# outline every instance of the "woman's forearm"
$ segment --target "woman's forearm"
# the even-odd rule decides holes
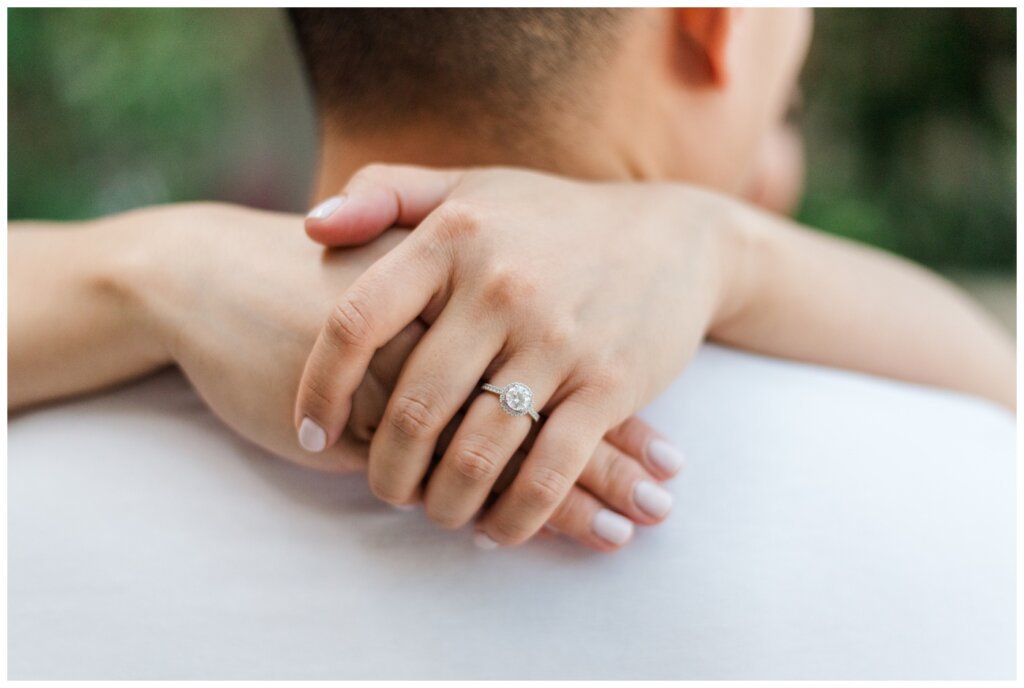
[[[790,221],[744,207],[729,219],[743,236],[741,258],[731,265],[731,282],[739,286],[739,296],[713,325],[709,335],[718,341],[772,355],[847,368],[913,382],[947,388],[990,398],[1008,407],[1015,408],[1015,368],[1013,344],[1007,333],[955,286],[922,267],[882,251],[808,230]]]
[[[169,363],[167,355],[149,331],[123,279],[123,270],[130,264],[134,252],[142,250],[145,233],[140,226],[151,211],[140,211],[95,221],[79,223],[11,223],[9,232],[8,411],[41,402],[95,390],[142,375]]]

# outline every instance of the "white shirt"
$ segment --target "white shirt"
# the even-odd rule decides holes
[[[325,476],[272,458],[223,427],[175,372],[115,392],[24,414],[9,423],[9,673],[11,678],[660,678],[1011,679],[1015,672],[1015,432],[1013,415],[986,402],[935,390],[705,346],[685,373],[642,414],[688,454],[688,468],[668,485],[676,504],[666,524],[639,530],[633,542],[614,555],[596,554],[566,540],[535,541],[521,547],[487,552],[474,549],[467,530],[453,533],[436,528],[421,512],[401,513],[373,499],[362,476]]]

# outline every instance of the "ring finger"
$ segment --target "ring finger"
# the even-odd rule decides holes
[[[427,471],[440,434],[471,393],[483,373],[500,349],[504,335],[497,326],[490,327],[472,323],[475,336],[469,341],[464,335],[469,326],[453,301],[424,335],[405,364],[370,447],[368,476],[371,489],[378,498],[393,504],[405,504],[415,496],[419,483]]]
[[[443,527],[456,528],[468,522],[484,503],[494,484],[510,459],[526,438],[534,421],[527,413],[518,418],[503,410],[501,399],[493,393],[482,393],[474,400],[428,484],[425,493],[425,510],[429,517]],[[542,408],[554,393],[561,377],[558,371],[538,360],[513,359],[501,367],[492,378],[492,382],[499,387],[526,380],[544,381],[529,389],[531,408]],[[514,397],[509,403],[516,405]]]

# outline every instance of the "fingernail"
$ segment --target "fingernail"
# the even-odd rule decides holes
[[[639,481],[634,488],[634,499],[639,508],[649,515],[656,518],[662,518],[670,511],[673,499],[671,494],[659,486],[649,481]]]
[[[498,548],[498,543],[482,532],[476,532],[473,536],[473,542],[476,547],[483,550],[492,550]]]
[[[628,519],[608,509],[602,509],[595,516],[592,523],[593,532],[600,537],[614,544],[623,544],[631,538],[634,530],[633,523]]]
[[[407,512],[415,510],[418,506],[415,504],[393,504],[392,506],[396,509],[402,511]]]
[[[298,435],[299,442],[303,449],[310,452],[319,452],[325,449],[327,441],[326,431],[311,419],[305,416],[300,425]]]
[[[681,452],[664,440],[656,439],[649,443],[647,450],[649,459],[660,468],[665,471],[674,474],[680,470],[685,464],[685,458]]]
[[[319,220],[323,220],[329,218],[345,201],[345,196],[333,196],[328,198],[316,206],[308,213],[307,218]]]

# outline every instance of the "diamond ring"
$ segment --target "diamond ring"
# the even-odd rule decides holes
[[[533,407],[533,393],[529,386],[518,382],[514,382],[502,387],[487,383],[482,384],[482,389],[498,395],[500,407],[509,415],[516,416],[528,415],[537,423],[540,419],[539,415]]]

